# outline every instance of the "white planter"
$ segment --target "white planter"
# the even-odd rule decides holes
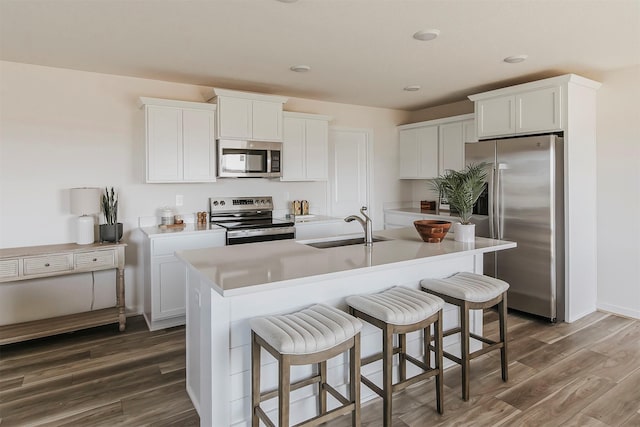
[[[475,224],[470,224],[464,225],[460,223],[454,223],[454,240],[460,242],[468,243],[475,242]]]

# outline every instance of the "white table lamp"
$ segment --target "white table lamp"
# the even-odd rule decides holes
[[[100,202],[101,188],[84,188],[72,188],[70,191],[70,199],[71,213],[75,215],[80,215],[77,220],[76,231],[76,243],[81,245],[86,244],[90,244],[94,242],[94,219],[93,215],[100,211]]]

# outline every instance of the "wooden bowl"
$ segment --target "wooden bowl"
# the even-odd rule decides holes
[[[413,222],[418,233],[424,242],[433,243],[441,242],[451,227],[452,223],[448,221],[436,220],[417,220]]]

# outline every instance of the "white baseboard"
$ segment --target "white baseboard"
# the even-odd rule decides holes
[[[597,303],[597,310],[604,311],[610,313],[632,318],[640,320],[640,310],[635,310],[627,307],[623,307],[611,304],[601,303]]]

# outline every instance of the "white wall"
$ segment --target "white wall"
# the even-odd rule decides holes
[[[291,199],[308,199],[314,213],[326,213],[326,183],[287,183],[264,179],[224,180],[208,184],[145,184],[143,114],[137,107],[138,97],[143,96],[202,102],[212,88],[143,79],[76,71],[0,61],[0,248],[73,242],[74,216],[69,213],[69,188],[82,186],[115,187],[120,196],[119,216],[125,227],[125,240],[128,244],[126,264],[127,306],[130,311],[140,311],[142,302],[140,274],[138,217],[156,216],[158,207],[175,204],[175,195],[184,195],[184,205],[179,212],[186,214],[207,209],[208,197],[232,195],[273,195],[276,209],[285,212]],[[382,203],[408,199],[411,190],[409,185],[397,179],[397,125],[407,121],[408,112],[292,98],[285,106],[286,110],[330,115],[335,118],[330,125],[372,129],[374,133],[374,199],[373,214],[376,228],[382,228]],[[83,311],[91,306],[91,275],[82,274],[57,279],[37,280],[0,285],[0,324]],[[95,273],[95,307],[110,306],[113,301],[113,272]]]
[[[597,93],[597,171],[598,265],[598,308],[640,319],[640,109],[637,104],[640,97],[640,65],[604,74],[601,80],[602,86]]]

